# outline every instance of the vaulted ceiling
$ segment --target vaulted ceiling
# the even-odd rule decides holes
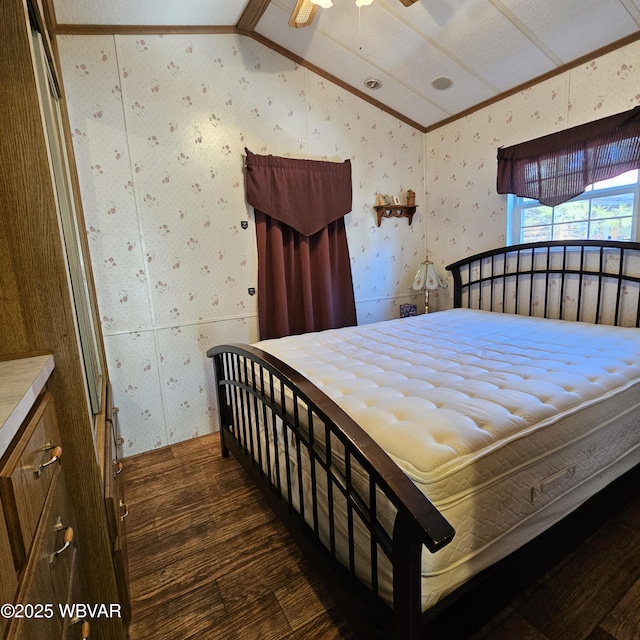
[[[319,8],[311,26],[295,29],[288,24],[297,0],[53,0],[57,33],[86,33],[239,32],[257,39],[322,74],[422,130],[428,130],[541,79],[640,38],[640,0],[418,0],[407,8],[401,0],[374,0],[370,6],[356,7],[354,0],[334,0],[332,8]],[[448,84],[443,77],[451,82],[449,89],[437,89],[438,82]],[[373,90],[365,83],[374,78],[379,86]],[[628,62],[640,70],[640,58]]]

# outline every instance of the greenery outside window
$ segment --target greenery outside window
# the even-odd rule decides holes
[[[508,231],[511,244],[553,240],[590,239],[630,240],[635,241],[637,237],[637,221],[640,198],[640,171],[635,169],[609,179],[589,185],[582,194],[566,202],[553,206],[542,205],[535,199],[510,195],[508,203]]]

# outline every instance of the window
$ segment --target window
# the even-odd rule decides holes
[[[552,240],[588,239],[637,240],[637,216],[640,199],[640,171],[636,169],[588,186],[584,193],[568,201],[553,207],[540,204],[537,200],[529,198],[510,195],[508,205],[508,232],[512,244]]]

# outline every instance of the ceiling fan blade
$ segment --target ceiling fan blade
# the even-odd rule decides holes
[[[311,0],[297,0],[296,5],[293,10],[288,23],[290,27],[300,28],[307,27],[312,23],[319,6],[311,2]],[[400,0],[404,6],[408,7],[415,3],[418,0]]]
[[[318,7],[309,0],[298,0],[292,13],[288,23],[290,27],[300,28],[308,26],[312,23]]]

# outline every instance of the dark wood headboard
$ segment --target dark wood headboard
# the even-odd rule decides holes
[[[570,241],[545,241],[498,248],[463,259],[447,266],[454,278],[454,306],[527,315],[621,326],[640,326],[640,243],[621,241],[574,240]]]

